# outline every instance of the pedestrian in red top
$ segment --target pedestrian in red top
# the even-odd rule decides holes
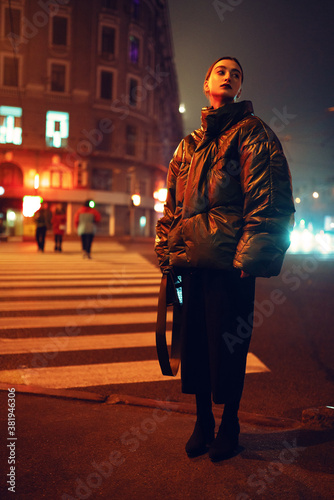
[[[87,200],[81,208],[76,212],[74,220],[75,226],[77,228],[78,234],[81,238],[82,243],[83,257],[91,259],[91,247],[97,228],[97,224],[101,221],[101,216],[99,212],[94,208],[90,206],[90,200]]]
[[[58,207],[57,207],[54,214],[53,213],[52,222],[53,232],[54,234],[55,246],[54,250],[57,251],[61,252],[62,250],[62,241],[63,237],[66,227],[66,216],[61,206],[60,206]]]

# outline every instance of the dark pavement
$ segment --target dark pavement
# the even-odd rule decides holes
[[[307,409],[331,404],[333,395],[333,365],[334,345],[332,333],[333,258],[302,256],[288,256],[280,277],[259,280],[257,294],[258,325],[254,332],[251,349],[271,369],[266,374],[254,373],[247,376],[240,414],[241,432],[239,454],[227,461],[213,464],[206,454],[193,460],[187,457],[183,448],[193,429],[195,421],[193,398],[180,393],[179,380],[170,381],[85,387],[56,390],[15,386],[15,436],[10,436],[7,423],[8,407],[8,390],[13,384],[0,383],[0,498],[39,499],[132,499],[137,500],[190,498],[194,500],[218,499],[246,500],[250,499],[317,500],[334,498],[333,483],[334,461],[333,457],[334,419],[332,414],[321,425],[315,410],[308,423],[301,419]],[[83,351],[60,354],[49,365],[84,364],[93,360]],[[124,241],[127,251],[138,252],[153,263],[152,242]],[[5,361],[11,361],[8,368],[24,363],[29,353],[2,357],[2,370],[6,368]],[[6,251],[25,255],[30,263],[25,242],[5,247]],[[273,307],[269,302],[274,289],[280,291],[280,303]],[[94,353],[95,363],[107,361],[102,349]],[[15,460],[11,475],[16,493],[9,491],[10,460]],[[27,338],[47,334],[42,327],[27,333]],[[23,334],[13,329],[8,332],[8,338],[21,338]],[[218,428],[221,409],[215,406],[216,423]],[[99,256],[96,242],[96,260],[105,258],[103,253]],[[86,326],[81,333],[90,334],[91,326]],[[152,353],[145,348],[144,356],[149,360]],[[100,326],[99,333],[107,333],[107,327]]]
[[[1,434],[1,498],[37,499],[148,499],[231,499],[242,500],[259,498],[316,500],[333,498],[333,444],[334,430],[306,429],[300,422],[290,419],[258,418],[253,414],[241,413],[240,454],[226,461],[213,464],[206,455],[193,459],[187,457],[183,446],[193,430],[195,416],[187,405],[179,403],[167,407],[163,401],[156,402],[134,399],[127,402],[118,397],[103,401],[103,397],[91,393],[54,390],[52,396],[16,392],[16,441],[7,440],[7,391],[3,384],[0,392],[1,410],[0,422]],[[11,456],[7,442],[15,445],[15,494],[7,490],[6,479],[10,467],[6,460]],[[219,413],[215,421],[219,424]]]

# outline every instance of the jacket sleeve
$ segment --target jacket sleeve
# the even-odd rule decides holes
[[[268,127],[261,125],[264,139],[259,141],[259,133],[254,131],[257,140],[252,141],[252,132],[240,147],[240,154],[241,172],[240,177],[244,198],[243,216],[244,220],[243,233],[238,244],[233,265],[254,276],[267,277],[278,275],[281,269],[285,253],[290,244],[290,232],[293,228],[294,218],[294,207],[290,171],[279,140]]]
[[[177,148],[169,165],[167,180],[167,196],[164,208],[164,216],[158,220],[156,227],[155,249],[158,259],[159,265],[162,271],[168,269],[169,265],[168,234],[174,219],[174,215],[176,207],[176,182],[182,159],[184,147],[184,139]]]
[[[100,212],[98,212],[95,208],[93,212],[94,217],[94,221],[95,223],[99,223],[101,220],[101,216]]]

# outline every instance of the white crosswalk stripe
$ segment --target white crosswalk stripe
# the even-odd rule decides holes
[[[34,244],[27,253],[15,253],[6,250],[1,255],[1,267],[2,285],[0,292],[0,354],[6,362],[6,367],[0,371],[0,383],[17,383],[52,388],[87,387],[116,384],[165,381],[170,379],[162,376],[155,352],[155,337],[154,328],[160,277],[160,271],[139,254],[126,252],[123,246],[114,242],[100,242],[94,246],[96,250],[91,261],[80,258],[76,242],[65,242],[69,252],[61,254],[47,252],[37,255]],[[249,352],[246,373],[266,372],[270,370],[253,354]],[[92,356],[110,352],[122,353],[122,357],[112,362],[92,362]],[[73,360],[81,353],[80,361],[89,353],[88,363],[78,364],[62,357],[67,353],[73,356]],[[148,359],[133,360],[134,353],[142,349],[151,349]],[[155,359],[151,359],[153,350]]]

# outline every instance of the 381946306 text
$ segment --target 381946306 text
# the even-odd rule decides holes
[[[16,443],[17,439],[16,434],[16,424],[15,413],[16,405],[15,392],[15,388],[8,388],[8,435],[7,439],[8,459],[9,470],[7,474],[8,491],[15,493],[16,483]]]

